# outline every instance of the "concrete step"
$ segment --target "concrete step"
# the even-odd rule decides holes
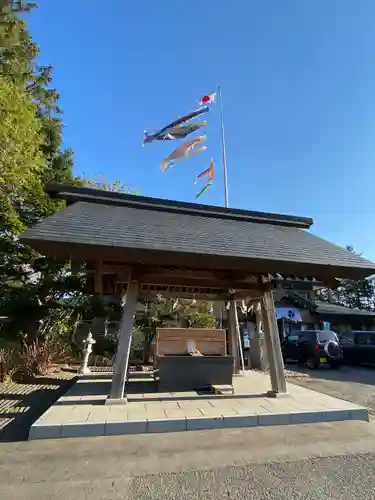
[[[233,385],[213,385],[212,388],[212,392],[215,394],[220,394],[225,395],[230,394],[234,394],[234,390]]]

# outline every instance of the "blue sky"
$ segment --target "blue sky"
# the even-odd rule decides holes
[[[198,173],[208,167],[210,154],[217,160],[215,185],[199,200],[206,204],[222,205],[224,200],[221,164],[219,109],[214,106],[209,116],[207,151],[180,163],[167,173],[160,172],[159,163],[177,144],[173,142],[141,145],[144,129],[153,130],[194,109],[200,96],[215,89],[219,83],[223,89],[228,164],[229,202],[231,207],[309,216],[316,221],[311,231],[340,245],[352,244],[367,257],[375,260],[374,200],[375,160],[375,0],[218,0],[214,1],[150,0],[40,0],[40,8],[27,17],[32,34],[41,47],[40,63],[54,65],[54,85],[61,94],[61,105],[64,110],[64,144],[75,151],[75,173],[92,177],[103,173],[111,181],[118,179],[140,189],[143,195],[195,202],[196,187],[192,182]]]

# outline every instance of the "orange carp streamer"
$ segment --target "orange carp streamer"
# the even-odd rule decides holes
[[[198,148],[206,139],[205,135],[198,137],[191,141],[188,141],[182,144],[162,161],[160,167],[162,171],[165,171],[168,167],[171,168],[178,162],[191,156],[191,155],[199,153],[203,151],[208,148],[206,146],[202,146]]]

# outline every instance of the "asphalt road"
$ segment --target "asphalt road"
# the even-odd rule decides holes
[[[375,475],[374,454],[362,456],[316,459],[302,461],[239,467],[220,468],[208,471],[190,472],[183,474],[162,474],[137,479],[132,482],[130,490],[131,498],[139,500],[164,499],[230,499],[234,500],[257,499],[289,500],[302,499],[326,499],[333,498],[348,499],[373,499],[373,493],[375,486]]]
[[[228,499],[237,500],[319,499],[366,500],[374,497],[375,485],[375,424],[362,422],[337,422],[337,423],[231,430],[220,430],[150,435],[38,441],[0,444],[0,500],[87,500],[117,500],[124,499],[143,500]]]
[[[301,369],[293,365],[288,364],[286,368],[302,372],[308,374],[309,378],[291,379],[289,380],[298,385],[361,405],[369,408],[370,413],[375,415],[375,367],[344,366],[338,370],[334,370],[327,368],[322,368],[315,370]]]

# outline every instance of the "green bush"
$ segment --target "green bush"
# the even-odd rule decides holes
[[[117,338],[118,332],[114,335],[110,335],[107,337],[101,338],[97,338],[95,344],[93,344],[93,355],[100,356],[105,357],[103,358],[111,359],[115,356],[117,348]],[[135,326],[132,333],[132,341],[130,355],[130,360],[140,360],[143,358],[144,342],[144,333],[139,327]]]
[[[99,356],[101,356],[105,358],[112,359],[113,357],[116,353],[117,346],[117,342],[115,339],[108,337],[104,338],[100,338],[96,339],[96,343],[94,344],[93,345],[93,354]]]

